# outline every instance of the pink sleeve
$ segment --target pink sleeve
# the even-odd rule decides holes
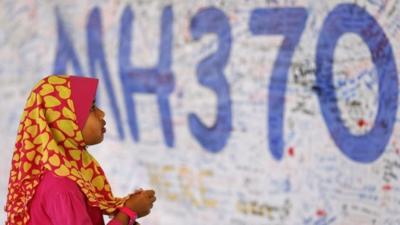
[[[53,224],[76,225],[93,225],[90,216],[88,215],[86,205],[84,200],[81,195],[76,195],[72,193],[64,193],[55,195],[52,201],[48,202],[48,214]],[[116,219],[111,219],[106,225],[124,225],[120,221]]]
[[[123,225],[122,222],[116,219],[113,219],[106,224],[108,225]]]
[[[65,193],[58,193],[53,195],[51,201],[47,201],[47,212],[49,217],[53,224],[76,225],[93,225],[90,217],[88,214],[85,202],[82,195],[77,195],[70,192]]]

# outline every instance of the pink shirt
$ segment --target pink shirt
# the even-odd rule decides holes
[[[46,172],[43,176],[41,181],[36,190],[36,192],[29,206],[31,219],[30,217],[29,225],[54,225],[58,224],[69,225],[104,225],[103,215],[99,208],[88,205],[86,197],[81,191],[75,182],[67,178],[57,176],[51,172]],[[113,219],[107,225],[123,225],[120,221]]]

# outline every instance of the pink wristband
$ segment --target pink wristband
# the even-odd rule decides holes
[[[135,222],[137,218],[137,213],[132,210],[129,208],[124,206],[124,207],[119,208],[119,211],[127,215],[130,219],[129,218],[129,223],[127,224],[132,225],[135,223]]]

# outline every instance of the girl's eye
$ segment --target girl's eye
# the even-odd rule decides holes
[[[96,106],[94,105],[92,105],[90,109],[90,111],[95,111]]]

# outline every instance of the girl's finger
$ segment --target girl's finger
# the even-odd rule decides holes
[[[136,188],[134,191],[134,193],[141,192],[143,191],[143,188]]]
[[[135,191],[128,196],[130,196],[143,192],[143,189],[141,188],[137,188],[139,189],[135,189]]]

